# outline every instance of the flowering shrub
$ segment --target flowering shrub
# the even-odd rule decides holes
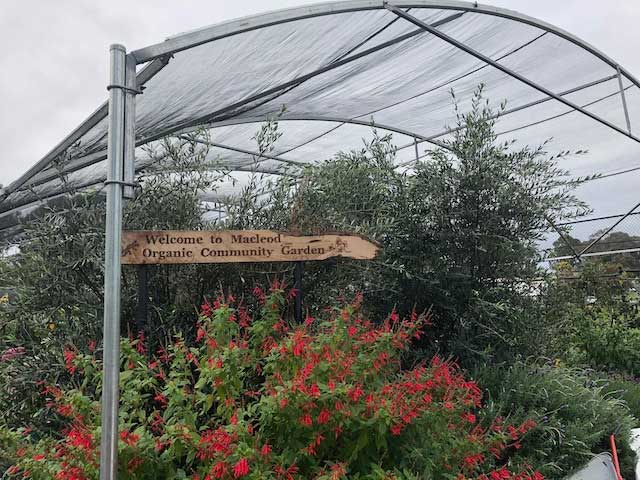
[[[186,478],[202,480],[219,479],[411,479],[415,478],[505,480],[541,479],[537,472],[510,472],[504,459],[509,449],[517,449],[522,437],[535,425],[529,420],[520,425],[504,425],[498,420],[489,425],[480,425],[475,416],[482,407],[479,386],[465,378],[453,363],[437,358],[409,370],[401,368],[401,357],[429,321],[429,316],[414,314],[402,320],[394,312],[378,324],[364,318],[359,296],[351,304],[326,309],[317,319],[308,317],[302,325],[290,325],[281,316],[288,299],[283,286],[275,283],[267,293],[257,288],[258,305],[252,310],[230,296],[202,306],[195,344],[190,345],[181,337],[151,356],[142,337],[122,342],[120,429],[119,436],[119,479]],[[43,386],[51,411],[65,420],[67,427],[58,438],[38,438],[27,429],[0,431],[3,452],[14,462],[7,472],[9,476],[63,480],[97,479],[99,462],[101,363],[95,356],[95,344],[87,355],[68,348],[64,356],[67,370],[77,377],[80,387],[65,392],[54,386]],[[429,447],[416,452],[414,438],[427,439]]]

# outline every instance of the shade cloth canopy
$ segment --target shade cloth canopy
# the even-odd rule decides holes
[[[625,214],[637,203],[640,172],[640,141],[632,129],[640,120],[640,84],[629,72],[592,46],[555,27],[512,11],[466,2],[439,0],[394,1],[390,5],[378,0],[351,0],[283,10],[231,21],[175,36],[161,43],[131,52],[139,65],[138,81],[144,92],[136,98],[136,142],[139,147],[171,134],[186,133],[203,126],[211,130],[211,157],[218,157],[240,177],[255,161],[256,144],[252,137],[260,123],[286,109],[278,118],[282,136],[268,158],[260,158],[260,171],[276,175],[286,166],[324,161],[336,152],[359,148],[374,124],[378,130],[391,132],[398,147],[397,164],[407,168],[448,133],[445,127],[456,122],[450,92],[453,88],[462,110],[469,106],[473,91],[480,83],[494,107],[506,100],[508,111],[496,121],[501,138],[517,138],[518,143],[536,145],[551,137],[550,151],[586,149],[589,154],[563,159],[561,165],[576,176],[604,174],[580,187],[577,195],[592,205],[594,219]],[[0,199],[0,230],[6,238],[16,233],[21,217],[46,201],[62,196],[69,190],[102,185],[106,176],[107,108],[105,103],[60,144],[2,192]],[[575,224],[574,235],[584,238],[622,217]],[[400,16],[395,8],[445,35],[444,39]],[[631,214],[616,229],[631,231],[640,218]],[[138,169],[146,165],[142,154]]]

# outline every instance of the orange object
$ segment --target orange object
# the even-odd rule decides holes
[[[622,476],[621,476],[619,463],[618,458],[616,445],[615,441],[615,437],[612,433],[612,435],[610,435],[610,443],[613,460],[616,473],[618,480],[623,480]]]

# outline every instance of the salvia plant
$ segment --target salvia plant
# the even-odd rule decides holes
[[[202,305],[193,343],[178,335],[171,344],[150,353],[143,336],[121,341],[121,390],[119,448],[119,479],[186,478],[196,480],[225,479],[420,479],[539,480],[543,477],[533,469],[509,467],[509,453],[518,449],[535,423],[529,420],[517,425],[508,425],[498,418],[485,425],[479,421],[482,404],[480,387],[466,378],[454,363],[437,357],[407,369],[402,356],[429,325],[429,314],[413,314],[403,319],[393,312],[378,323],[368,320],[362,310],[362,298],[324,309],[316,318],[307,317],[301,325],[285,321],[284,313],[294,293],[277,281],[267,289],[255,288],[256,301],[245,303],[228,294]],[[0,430],[0,451],[11,463],[5,477],[66,480],[98,479],[99,469],[101,362],[94,342],[85,354],[69,347],[63,355],[67,371],[77,379],[77,388],[64,390],[54,385],[42,385],[49,414],[57,416],[63,426],[59,433],[44,435],[28,428]],[[420,438],[421,451],[417,451],[415,439]]]

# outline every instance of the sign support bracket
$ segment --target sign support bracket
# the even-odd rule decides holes
[[[148,265],[142,264],[138,266],[138,273],[137,305],[135,322],[136,334],[144,332],[148,318],[148,305],[149,301],[148,286],[149,282],[148,277]]]
[[[303,320],[303,310],[302,306],[303,294],[303,285],[304,261],[295,262],[294,273],[294,287],[296,292],[295,301],[295,320],[297,324],[301,324]]]

